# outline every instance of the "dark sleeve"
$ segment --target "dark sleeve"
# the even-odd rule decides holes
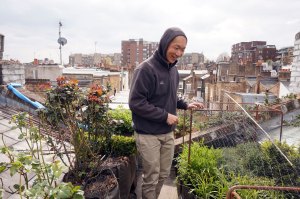
[[[159,122],[165,122],[167,119],[168,114],[165,110],[150,103],[149,103],[148,99],[151,95],[153,91],[155,83],[155,78],[152,73],[148,69],[142,68],[135,70],[134,73],[130,90],[129,101],[129,106],[132,112],[137,115],[148,120]]]
[[[177,107],[178,109],[182,109],[187,110],[188,105],[184,100],[177,97]]]

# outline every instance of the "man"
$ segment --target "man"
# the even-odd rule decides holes
[[[182,109],[195,108],[203,108],[203,103],[195,103],[187,104],[182,100],[178,99],[177,95],[177,91],[179,83],[179,75],[176,66],[177,61],[183,54],[187,44],[187,38],[183,31],[178,28],[173,27],[166,30],[161,39],[158,47],[153,56],[143,62],[135,69],[131,86],[129,100],[129,106],[132,112],[133,126],[135,133],[136,144],[138,151],[142,158],[143,172],[142,195],[143,199],[157,199],[165,179],[169,176],[171,166],[174,153],[174,137],[173,132],[179,119],[176,115],[176,108]]]

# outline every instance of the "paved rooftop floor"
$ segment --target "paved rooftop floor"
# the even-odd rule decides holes
[[[158,199],[178,199],[177,189],[175,180],[176,178],[174,168],[172,168],[171,171],[171,173],[168,179],[165,181]],[[137,185],[135,193],[136,193],[137,197],[137,199],[142,199],[141,194],[142,175],[141,170],[140,169],[137,173]]]

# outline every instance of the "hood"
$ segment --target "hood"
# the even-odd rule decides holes
[[[155,53],[155,55],[159,57],[159,58],[163,60],[163,62],[167,63],[166,55],[167,51],[167,49],[169,45],[174,38],[178,36],[184,36],[187,40],[187,38],[184,32],[180,29],[176,27],[173,27],[169,28],[165,31],[160,40],[158,49]],[[178,62],[176,62],[171,65],[173,66]]]

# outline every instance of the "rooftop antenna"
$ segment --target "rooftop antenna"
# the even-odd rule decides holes
[[[60,20],[59,22],[59,36],[58,40],[60,52],[60,63],[62,66],[62,49],[61,51],[62,47],[63,46],[67,43],[67,39],[63,37],[61,37],[61,30],[62,24]]]

